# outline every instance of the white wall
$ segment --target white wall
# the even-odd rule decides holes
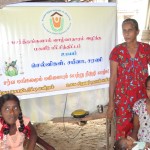
[[[71,116],[71,114],[74,110],[79,109],[84,109],[90,112],[90,113],[96,111],[97,107],[97,105],[101,104],[102,105],[106,105],[108,102],[108,88],[104,88],[106,89],[102,89],[90,91],[75,93],[60,95],[52,96],[48,97],[44,97],[31,99],[27,99],[21,100],[21,104],[23,113],[27,116],[30,117],[32,122],[45,122],[52,119],[56,117],[63,117],[64,109],[65,107],[66,97],[67,99],[65,114],[64,116]]]
[[[138,38],[139,41],[141,41],[142,31],[145,30],[146,23],[148,18],[147,19],[148,4],[149,0],[117,0],[118,2],[117,8],[118,12],[117,16],[118,18],[118,43],[120,43],[124,41],[124,39],[122,35],[122,23],[125,18],[123,17],[127,16],[126,17],[128,16],[137,20],[139,25],[140,32]]]

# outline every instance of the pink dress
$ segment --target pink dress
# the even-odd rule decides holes
[[[17,129],[16,134],[12,135],[3,135],[3,140],[0,141],[0,150],[10,150],[8,149],[15,150],[24,150],[23,146],[25,138],[25,134],[21,132],[20,133]],[[24,125],[27,126],[30,120],[30,119],[24,116],[23,117]],[[16,124],[18,129],[20,126],[19,120],[17,120]],[[0,130],[2,126],[0,123]]]

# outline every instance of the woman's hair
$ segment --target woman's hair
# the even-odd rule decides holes
[[[2,106],[3,108],[4,103],[10,100],[15,100],[13,101],[17,102],[18,106],[21,112],[21,109],[20,102],[18,98],[18,97],[13,94],[5,94],[1,96],[0,99],[0,113],[2,110]]]
[[[145,81],[145,87],[147,87],[147,83],[150,81],[150,76],[148,76]]]
[[[127,148],[127,143],[126,143],[124,138],[120,138],[122,139],[117,140],[114,145],[114,150],[126,150]]]
[[[137,31],[139,30],[138,22],[134,19],[128,18],[129,19],[125,19],[122,24],[122,26],[126,23],[130,23],[134,26]]]

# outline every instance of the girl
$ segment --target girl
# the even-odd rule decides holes
[[[137,142],[132,138],[128,136],[127,138],[121,138],[115,142],[114,146],[114,150],[149,150],[148,145],[150,143],[141,142]]]
[[[22,115],[21,106],[20,108],[20,103],[19,98],[12,94],[5,94],[0,97],[0,114],[1,112],[0,121],[0,150],[9,150],[7,149],[16,150],[23,150],[24,144],[27,137],[29,140],[27,146],[27,150],[34,150],[35,145],[37,140],[37,134],[29,119],[29,118],[26,117]]]
[[[133,107],[134,115],[133,124],[134,126],[132,134],[131,133],[132,138],[134,138],[136,140],[150,143],[150,76],[148,76],[145,82],[146,90],[146,91],[148,98],[141,99],[135,103]]]

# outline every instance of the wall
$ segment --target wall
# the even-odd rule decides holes
[[[66,104],[66,108],[64,116],[71,116],[71,114],[74,110],[79,109],[84,109],[90,112],[96,111],[97,107],[97,105],[101,104],[102,105],[106,105],[108,102],[108,88],[104,88],[106,89],[102,89],[90,91],[75,93],[60,95],[45,97],[31,99],[27,99],[21,100],[21,104],[23,113],[27,116],[30,117],[32,122],[45,122],[52,119],[52,118],[59,117],[63,117],[63,115],[65,107],[65,102]],[[67,99],[67,104],[66,101],[66,97]]]

